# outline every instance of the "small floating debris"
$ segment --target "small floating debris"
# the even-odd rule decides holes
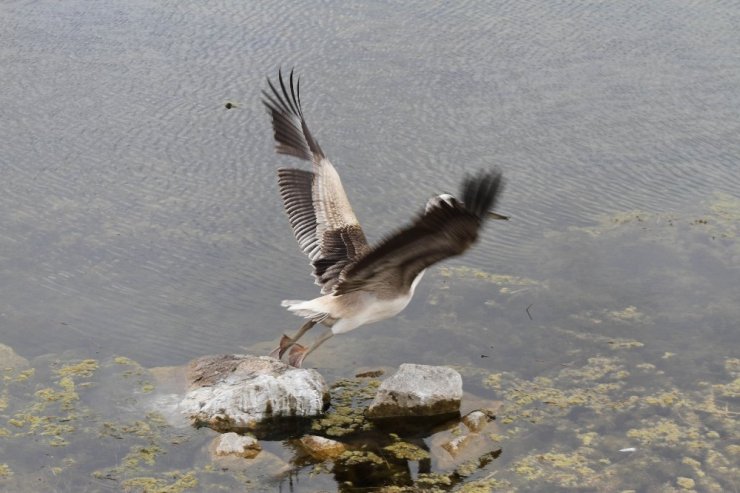
[[[619,450],[619,452],[625,453],[630,452],[635,452],[636,450],[636,448],[634,447],[627,447],[629,448],[624,448]]]

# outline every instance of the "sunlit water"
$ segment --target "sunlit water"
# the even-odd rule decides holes
[[[466,389],[487,399],[512,400],[506,386],[545,377],[554,387],[595,383],[563,372],[563,368],[589,368],[601,356],[622,372],[615,400],[670,391],[704,401],[709,389],[730,418],[737,416],[737,389],[721,387],[737,377],[740,258],[737,233],[740,180],[740,8],[733,2],[500,2],[308,3],[180,2],[7,2],[0,5],[0,338],[38,369],[28,388],[10,390],[19,400],[56,381],[54,361],[100,360],[99,381],[115,385],[113,356],[125,356],[147,367],[178,365],[202,354],[270,350],[282,332],[294,330],[301,321],[281,309],[278,301],[316,296],[307,261],[295,244],[277,192],[275,168],[306,163],[274,154],[269,123],[259,94],[278,67],[297,67],[308,124],[339,171],[356,212],[371,242],[410,219],[433,193],[456,190],[464,172],[498,165],[508,182],[498,209],[513,220],[490,225],[472,252],[428,273],[409,308],[399,317],[331,340],[309,360],[329,378],[352,376],[357,368],[414,362],[465,367]],[[651,451],[635,432],[651,414],[672,416],[674,403],[655,412],[628,410],[606,424],[573,412],[504,442],[502,455],[481,474],[495,472],[515,487],[544,479],[527,470],[526,453],[579,453],[593,470],[599,459],[568,443],[589,432],[624,437],[596,448],[604,452],[635,445],[644,455],[683,464],[622,488],[659,488],[689,477],[705,490],[730,487],[732,474],[713,456],[683,453],[673,441]],[[12,487],[31,492],[36,480],[60,491],[116,489],[115,479],[90,481],[92,471],[115,467],[124,453],[105,443],[105,432],[99,457],[80,456],[74,441],[53,448],[53,462],[16,461],[0,446],[0,461],[14,470]],[[203,467],[206,431],[175,430],[184,436],[148,474]],[[336,488],[330,474],[311,476],[299,466],[290,480],[256,477],[251,488],[311,491]],[[114,407],[100,388],[85,398],[98,419],[134,419],[146,401],[127,395]],[[701,427],[724,460],[738,462],[729,423]],[[0,405],[0,430],[18,431],[6,422],[17,408]],[[277,442],[265,446],[287,461],[291,453]],[[45,445],[23,446],[30,458],[46,453]],[[200,484],[232,484],[224,477],[200,479]],[[620,456],[602,459],[635,469]],[[501,387],[485,379],[501,372]],[[699,462],[700,476],[682,454]],[[555,481],[543,490],[569,484]]]

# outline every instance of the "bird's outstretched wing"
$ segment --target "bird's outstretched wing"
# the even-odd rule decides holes
[[[359,290],[388,291],[389,293],[408,290],[416,276],[424,269],[441,260],[461,254],[475,242],[486,216],[493,206],[503,187],[501,172],[488,172],[465,178],[462,185],[462,202],[452,199],[446,201],[442,200],[421,215],[410,225],[384,240],[343,272],[334,292],[339,295]]]
[[[278,170],[278,180],[281,196],[295,236],[300,247],[309,258],[313,267],[313,274],[323,293],[332,292],[343,269],[369,250],[365,236],[352,209],[337,172],[309,131],[304,118],[300,102],[299,83],[291,71],[287,86],[280,71],[278,75],[279,89],[268,79],[269,91],[263,91],[265,105],[271,115],[277,152],[313,162],[312,172],[293,168],[282,168]]]

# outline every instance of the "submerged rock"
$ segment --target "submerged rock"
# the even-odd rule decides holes
[[[471,456],[480,455],[485,446],[485,438],[477,433],[470,433],[461,435],[441,444],[441,447],[449,453],[452,458],[458,458],[463,453],[467,453]]]
[[[367,412],[368,417],[375,418],[421,416],[432,416],[459,412],[462,395],[462,379],[458,371],[445,367],[410,364],[402,364],[397,372],[389,378],[382,382],[378,391]]]
[[[480,410],[476,410],[469,413],[462,418],[462,421],[468,429],[472,432],[478,432],[482,430],[493,418],[491,414],[485,412]]]
[[[198,358],[189,364],[189,374],[190,390],[180,404],[181,412],[187,416],[194,425],[204,425],[223,432],[256,429],[269,421],[271,427],[276,427],[278,420],[289,418],[306,418],[320,415],[328,404],[329,390],[322,376],[316,370],[295,368],[270,357],[245,355],[218,355]]]
[[[500,444],[493,438],[501,433],[494,420],[494,416],[486,410],[475,410],[464,416],[456,426],[433,435],[429,440],[431,454],[439,468],[447,470],[460,468],[468,462],[474,466],[477,461],[487,455],[500,450]]]
[[[258,442],[254,437],[236,434],[238,433],[229,432],[223,434],[216,438],[215,445],[215,455],[220,456],[224,456],[231,455],[246,458],[254,458],[260,453],[261,447]]]
[[[29,366],[28,360],[18,355],[10,346],[0,343],[0,369],[9,368],[19,369],[20,368],[25,368]]]
[[[306,435],[298,441],[304,451],[310,455],[314,459],[322,461],[328,459],[335,459],[348,449],[346,445],[338,441],[315,435]]]

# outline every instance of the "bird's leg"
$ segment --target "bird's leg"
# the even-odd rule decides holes
[[[270,354],[270,356],[277,359],[281,359],[284,353],[294,344],[310,329],[318,322],[310,320],[303,324],[293,338],[283,334],[278,347],[273,350]]]
[[[305,358],[323,343],[334,335],[331,328],[327,328],[317,340],[308,348],[305,347],[299,344],[293,344],[289,356],[289,365],[300,368]]]

